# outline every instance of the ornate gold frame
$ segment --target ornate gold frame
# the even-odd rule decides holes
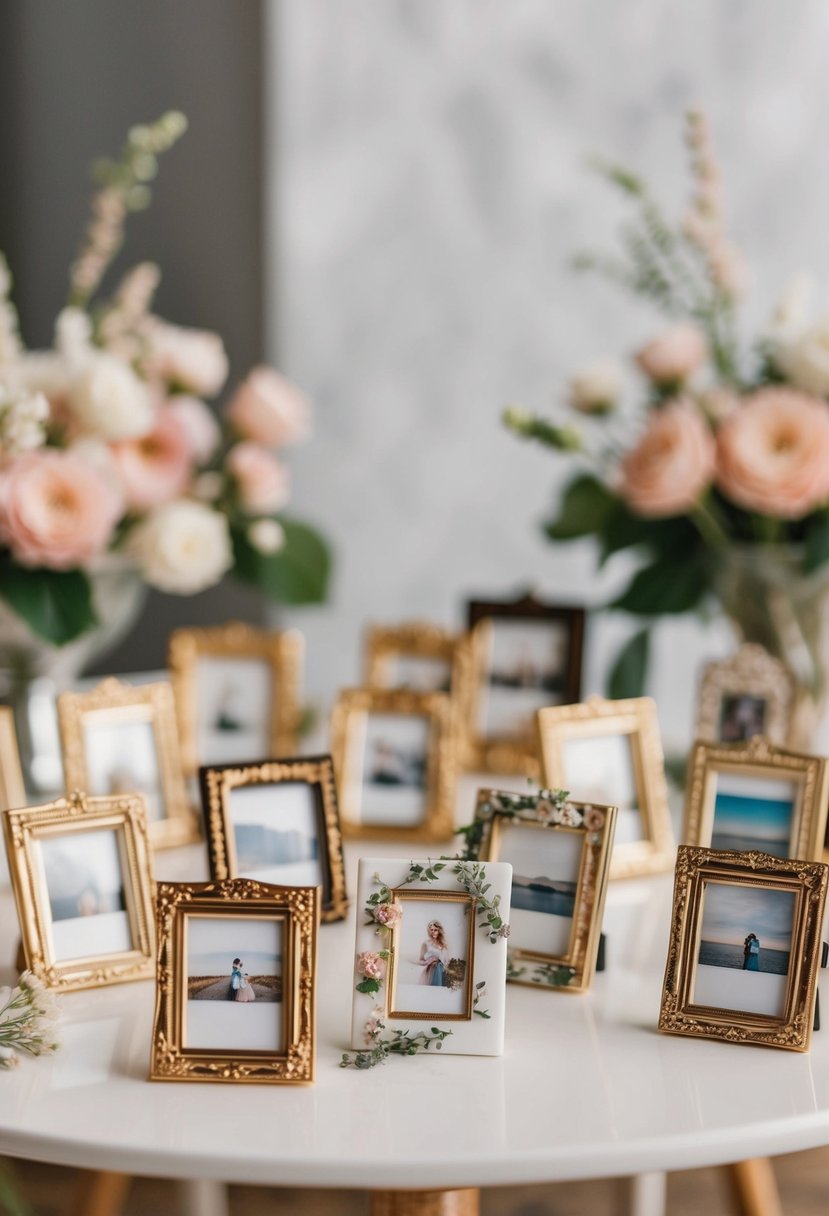
[[[499,861],[503,834],[511,826],[527,827],[542,833],[573,833],[583,837],[570,943],[566,954],[554,955],[523,949],[512,938],[508,943],[507,981],[574,993],[584,992],[590,987],[595,973],[603,916],[617,811],[617,807],[566,801],[563,810],[573,813],[561,816],[581,821],[575,823],[555,822],[538,811],[522,810],[514,814],[497,810],[500,798],[509,803],[513,797],[510,793],[491,789],[479,789],[474,818],[483,825],[479,853],[483,861]],[[573,972],[564,983],[550,976],[550,970],[563,969]],[[543,840],[539,836],[539,852],[543,851]]]
[[[795,704],[795,682],[786,665],[757,644],[743,644],[729,659],[709,663],[704,668],[700,679],[696,728],[696,739],[713,743],[721,743],[720,730],[722,704],[724,697],[744,695],[762,698],[766,703],[766,717],[762,734],[777,746],[785,746],[790,733]]]
[[[305,1084],[313,1082],[315,1069],[315,1004],[317,929],[319,922],[319,888],[279,888],[246,879],[228,879],[222,882],[193,884],[159,883],[157,898],[157,931],[159,944],[156,999],[150,1073],[150,1080]],[[187,990],[186,921],[189,916],[285,920],[282,1001],[284,1025],[284,1051],[279,1053],[187,1048],[184,1044]]]
[[[564,767],[562,745],[572,739],[620,734],[630,736],[633,771],[643,832],[643,840],[618,844],[614,847],[610,864],[610,879],[617,879],[664,872],[672,868],[675,860],[675,845],[669,809],[662,747],[655,702],[649,696],[614,701],[592,696],[584,703],[544,708],[537,715],[542,761],[542,782],[546,787],[569,789]],[[571,793],[577,797],[580,791],[573,789]]]
[[[829,866],[822,863],[781,859],[759,852],[724,852],[680,845],[677,858],[673,914],[658,1029],[664,1032],[783,1048],[803,1052],[809,1049],[814,1017]],[[705,885],[711,882],[794,892],[796,897],[786,1001],[783,1016],[777,1017],[693,1004]]]
[[[729,744],[696,743],[690,760],[687,784],[683,836],[685,844],[700,847],[711,847],[717,778],[720,773],[732,773],[749,776],[791,779],[799,788],[792,818],[789,856],[818,861],[823,853],[829,797],[829,765],[824,758],[800,754],[777,748],[760,735],[745,743]]]
[[[343,690],[336,701],[332,716],[332,749],[337,777],[342,830],[345,837],[393,840],[403,838],[413,841],[445,841],[452,836],[454,829],[455,778],[457,763],[457,745],[452,726],[452,705],[447,693],[415,693],[407,690],[359,688]],[[431,724],[424,817],[421,823],[403,826],[360,823],[359,808],[349,804],[348,792],[353,772],[353,723],[372,713],[423,717]]]
[[[399,925],[393,929],[387,986],[386,1018],[407,1018],[419,1021],[470,1021],[473,1014],[473,981],[475,958],[475,930],[476,900],[465,891],[427,890],[413,890],[408,887],[392,888],[395,900],[401,903],[409,901],[446,902],[462,903],[467,905],[467,927],[466,960],[464,983],[464,1012],[454,1014],[429,1012],[413,1012],[393,1007],[396,996],[396,966],[398,947]]]
[[[271,677],[270,757],[251,757],[252,760],[294,755],[298,747],[298,735],[302,714],[301,689],[304,642],[302,634],[295,630],[281,631],[261,630],[242,622],[234,621],[218,627],[178,629],[171,634],[168,643],[168,662],[175,699],[183,766],[186,775],[191,776],[210,759],[198,755],[198,660],[203,657],[259,659],[268,665]]]
[[[70,796],[45,805],[5,811],[2,816],[10,872],[20,926],[25,965],[49,987],[62,991],[91,988],[153,977],[155,960],[152,903],[154,886],[144,804],[139,794],[90,798],[77,791]],[[51,916],[46,885],[38,855],[41,840],[77,832],[110,829],[120,831],[122,873],[134,950],[58,962],[51,944]]]
[[[15,726],[13,710],[3,705],[0,709],[0,810],[24,806],[26,797]]]
[[[58,696],[57,705],[66,787],[84,789],[89,785],[85,739],[85,726],[91,718],[109,718],[126,723],[148,721],[152,724],[158,761],[160,785],[165,813],[164,817],[148,824],[149,835],[154,848],[173,847],[200,839],[198,823],[189,802],[181,766],[172,689],[167,681],[133,686],[110,676],[88,693],[64,692]]]
[[[268,762],[254,765],[206,766],[199,771],[211,876],[215,882],[238,876],[234,831],[230,817],[229,794],[233,789],[254,785],[276,785],[286,782],[299,782],[318,787],[318,825],[321,861],[327,880],[323,885],[321,917],[325,923],[343,919],[348,911],[342,842],[333,763],[329,755]]]

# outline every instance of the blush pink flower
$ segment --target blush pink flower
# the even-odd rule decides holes
[[[606,816],[604,811],[590,805],[585,807],[584,812],[584,823],[587,830],[596,831],[600,829],[604,826]]]
[[[253,442],[241,442],[229,450],[226,460],[226,467],[235,482],[241,506],[248,513],[268,513],[277,511],[284,507],[290,497],[290,484],[288,470],[265,448]]]
[[[707,358],[707,346],[703,333],[693,324],[680,324],[672,327],[643,347],[635,356],[636,363],[645,375],[654,383],[661,386],[679,385],[687,381]]]
[[[18,457],[0,475],[0,539],[9,546],[15,559],[26,566],[69,569],[88,561],[103,551],[111,538],[115,524],[123,511],[123,500],[111,483],[98,469],[73,453],[51,449],[41,449]]]
[[[385,963],[380,954],[375,952],[366,951],[358,954],[357,961],[357,970],[359,974],[369,979],[381,980],[385,972]]]
[[[394,901],[381,904],[374,909],[374,918],[377,923],[387,928],[392,928],[399,923],[402,917],[402,909],[398,901]]]
[[[712,481],[715,470],[715,442],[708,425],[692,402],[680,398],[652,414],[647,430],[635,448],[626,455],[621,466],[619,492],[630,508],[637,515],[656,518],[678,515],[687,511],[696,503]]]
[[[269,447],[277,447],[305,439],[310,431],[310,402],[306,395],[296,386],[273,369],[261,366],[252,370],[236,391],[228,406],[227,415],[231,423],[242,437]]]
[[[717,483],[722,492],[734,503],[762,514],[787,519],[796,519],[829,502],[829,405],[791,389],[766,388],[746,398],[742,406],[728,417],[719,429],[717,448]]]
[[[200,465],[206,464],[218,447],[221,439],[221,429],[215,416],[208,406],[199,398],[182,394],[170,398],[166,407],[170,414],[176,418],[188,439],[194,461]]]
[[[181,495],[189,484],[192,474],[192,449],[186,430],[178,418],[165,407],[160,405],[157,410],[152,429],[145,435],[137,439],[118,442],[111,445],[112,456],[121,479],[127,504],[133,512],[142,512],[169,502]]]
[[[177,326],[153,317],[146,325],[147,349],[143,368],[151,379],[159,379],[183,392],[211,397],[216,394],[225,382],[228,371],[228,360],[221,338],[215,333],[194,328]]]

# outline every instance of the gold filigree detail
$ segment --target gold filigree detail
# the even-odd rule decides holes
[[[762,734],[774,745],[785,746],[791,730],[795,699],[795,681],[785,664],[757,644],[747,643],[740,647],[734,655],[724,660],[708,663],[703,670],[700,682],[695,737],[704,742],[719,743],[723,699],[730,696],[749,696],[764,700],[766,708]]]

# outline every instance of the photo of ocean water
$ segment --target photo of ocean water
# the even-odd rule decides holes
[[[711,841],[711,848],[738,851],[758,849],[775,856],[788,857],[790,853],[796,790],[794,784],[789,780],[721,772],[717,778]]]
[[[703,940],[700,945],[699,964],[742,970],[744,958],[743,946]],[[759,961],[759,972],[784,976],[788,973],[790,952],[763,947],[761,942]]]
[[[572,918],[574,908],[575,894],[575,884],[558,883],[559,889],[553,889],[552,885],[542,886],[550,880],[539,879],[532,883],[528,880],[521,880],[519,875],[519,881],[513,883],[511,905],[513,909],[536,912]],[[571,890],[562,889],[570,886]]]

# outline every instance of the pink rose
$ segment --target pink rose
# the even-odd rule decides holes
[[[242,509],[250,513],[268,513],[277,511],[285,505],[290,495],[289,471],[266,449],[252,442],[241,442],[229,450],[226,460],[226,468],[235,481]]]
[[[226,379],[228,371],[228,360],[220,337],[208,331],[172,325],[153,317],[146,325],[148,348],[143,368],[150,378],[158,378],[184,392],[212,397],[220,390]]]
[[[174,414],[162,405],[157,410],[153,427],[147,434],[138,439],[122,441],[111,445],[112,455],[121,478],[127,505],[133,512],[142,512],[164,504],[180,496],[188,486],[192,473],[192,457],[191,446],[185,428]]]
[[[374,918],[377,923],[385,927],[390,929],[399,923],[402,917],[402,909],[399,902],[394,901],[381,904],[374,909]]]
[[[357,958],[357,970],[360,975],[370,979],[379,980],[383,977],[385,970],[385,963],[381,956],[375,952],[366,951],[359,954]]]
[[[221,438],[221,429],[215,416],[206,404],[197,397],[180,394],[170,398],[167,404],[167,409],[177,420],[187,437],[194,462],[202,466],[209,460],[219,445]]]
[[[27,566],[69,569],[89,560],[105,549],[124,507],[122,498],[104,474],[77,455],[54,449],[41,449],[23,455],[9,464],[0,476],[0,537],[10,548],[15,559]]]
[[[261,366],[252,370],[236,391],[228,406],[227,416],[241,436],[269,447],[277,447],[306,439],[310,430],[310,402],[301,390],[273,369]]]
[[[693,403],[681,398],[654,412],[651,416],[647,429],[637,446],[626,455],[621,464],[619,493],[634,513],[646,517],[677,516],[687,511],[696,503],[713,479],[715,468],[715,443],[709,427]]]
[[[587,829],[593,831],[597,831],[603,827],[605,822],[605,813],[594,806],[586,806],[584,810],[584,824]]]
[[[748,396],[741,407],[730,415],[719,429],[717,451],[717,484],[724,494],[738,505],[765,515],[789,519],[800,518],[829,501],[829,407],[823,402],[787,388],[766,388]]]
[[[661,386],[681,385],[697,370],[707,357],[707,346],[704,336],[696,326],[689,324],[679,324],[669,329],[646,345],[635,355],[635,359],[642,372],[654,383]]]

